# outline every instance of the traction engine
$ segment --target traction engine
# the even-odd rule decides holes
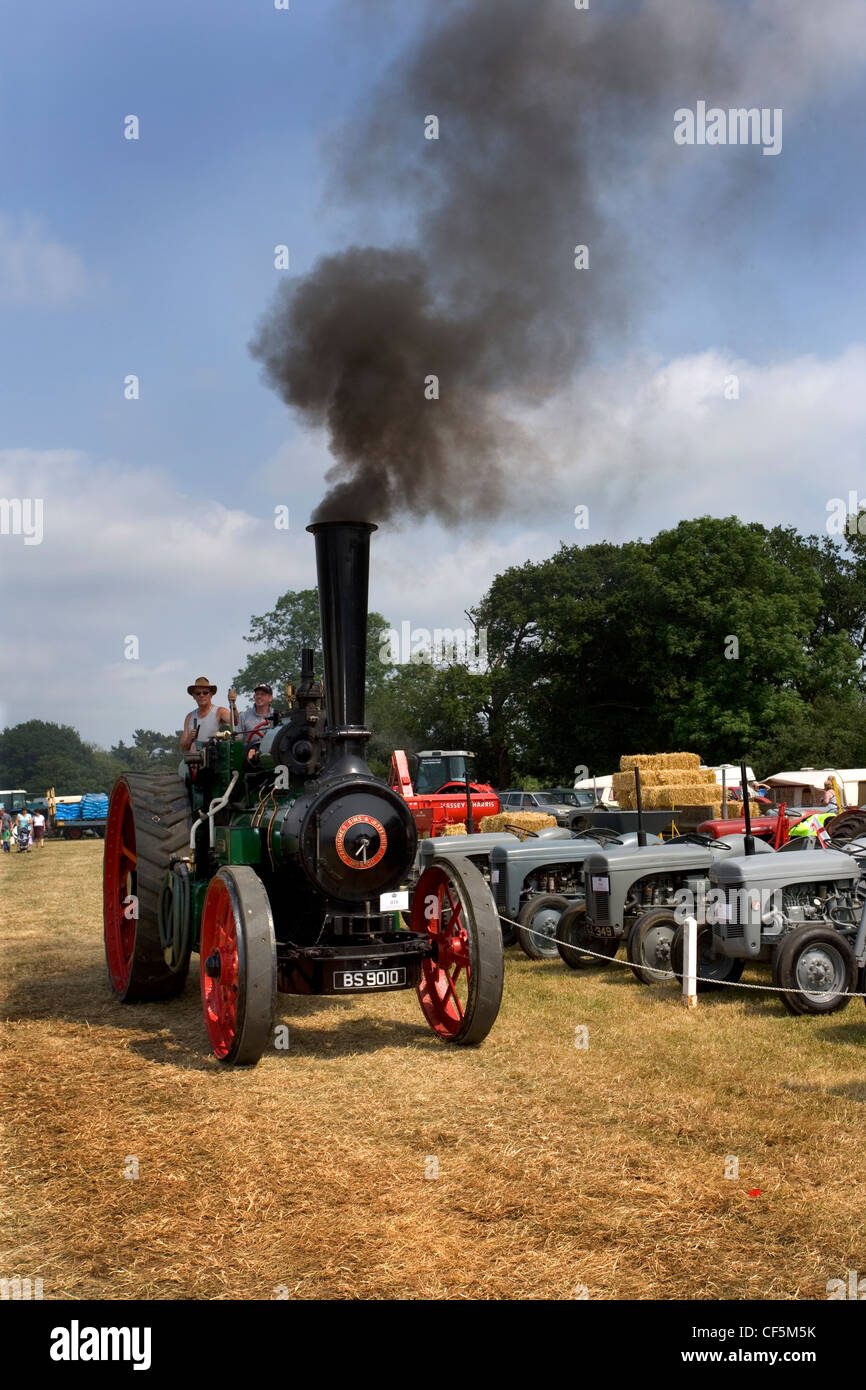
[[[300,681],[287,689],[291,707],[261,733],[257,747],[227,729],[194,747],[185,757],[188,782],[173,774],[124,774],[112,790],[105,841],[103,889],[106,958],[112,988],[121,1002],[168,999],[183,992],[193,951],[199,953],[202,1008],[211,1050],[225,1064],[254,1064],[273,1041],[277,994],[349,995],[415,988],[427,1023],[442,1040],[463,1045],[482,1042],[498,1015],[503,983],[502,935],[489,888],[474,865],[458,857],[440,859],[424,871],[415,887],[407,926],[401,917],[417,845],[417,828],[404,797],[370,771],[365,759],[364,694],[370,523],[321,522],[307,528],[315,536],[325,684],[314,677],[312,651],[302,653]]]

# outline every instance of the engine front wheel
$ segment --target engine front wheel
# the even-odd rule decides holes
[[[787,1011],[797,1016],[807,1014],[827,1014],[845,1009],[850,1001],[849,994],[857,989],[857,968],[853,950],[848,940],[832,927],[804,924],[788,932],[774,953],[772,964],[773,982],[780,991],[780,998]]]
[[[219,1061],[227,1065],[255,1065],[272,1038],[277,988],[277,958],[273,917],[267,892],[253,869],[248,866],[225,867],[209,882],[202,914],[200,950],[200,976],[203,1013],[211,1049]]]
[[[504,981],[504,954],[500,923],[488,885],[477,868],[467,860],[442,858],[429,866],[420,877],[412,899],[411,928],[432,938],[433,956],[422,963],[422,978],[417,990],[421,1009],[431,1029],[446,1042],[467,1046],[478,1044],[486,1037],[498,1014]]]

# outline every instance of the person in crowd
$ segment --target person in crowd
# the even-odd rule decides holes
[[[193,685],[187,687],[188,692],[196,700],[196,707],[186,715],[180,742],[183,751],[188,751],[196,741],[202,741],[213,737],[221,725],[231,725],[231,715],[227,708],[214,705],[212,697],[217,693],[217,686],[209,682],[207,677],[199,676]]]
[[[11,853],[12,829],[12,817],[4,807],[0,813],[0,843],[2,843],[2,850],[7,853]]]
[[[32,816],[26,805],[19,811],[16,821],[16,825],[20,836],[21,829],[26,829],[28,836],[26,844],[26,848],[28,853],[32,847],[33,831],[33,823]]]
[[[42,812],[37,810],[32,814],[32,839],[35,846],[40,849],[44,846],[46,826],[45,818]]]
[[[251,747],[257,746],[265,730],[261,726],[265,723],[270,723],[272,719],[272,710],[273,694],[271,686],[265,683],[259,683],[253,693],[253,707],[245,710],[238,720],[237,734]],[[229,691],[229,700],[235,699],[235,691]]]
[[[825,807],[834,814],[838,814],[839,808],[832,778],[826,778],[824,785],[824,789],[820,804]]]

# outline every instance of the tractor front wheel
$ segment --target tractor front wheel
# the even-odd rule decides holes
[[[536,960],[556,958],[558,951],[557,940],[559,922],[563,913],[569,906],[569,900],[562,895],[550,894],[536,894],[525,902],[518,916],[517,938],[525,954],[531,959]]]
[[[696,987],[698,993],[705,993],[722,989],[726,985],[736,983],[741,978],[746,960],[741,957],[726,957],[713,952],[712,928],[706,924],[698,927],[697,944],[697,973],[699,977]],[[684,924],[676,929],[671,941],[670,954],[670,967],[677,980],[682,981],[684,962]]]
[[[173,858],[189,850],[190,810],[186,794],[175,773],[162,774],[124,774],[113,787],[106,826],[103,861],[103,904],[105,951],[110,981],[116,996],[123,1002],[172,998],[182,992],[188,972],[189,950],[172,962],[167,962],[159,927],[159,902],[163,880]]]
[[[476,1045],[485,1039],[499,1012],[504,979],[504,957],[501,927],[491,893],[479,870],[468,860],[441,858],[427,868],[418,880],[412,900],[411,929],[429,936],[433,944],[433,957],[423,960],[421,981],[417,993],[422,1010],[431,1029],[445,1041],[461,1045]]]
[[[642,984],[652,985],[674,979],[671,970],[671,944],[678,925],[673,910],[664,906],[645,911],[635,922],[628,937],[627,954],[634,975]]]
[[[832,1013],[844,1009],[850,1001],[849,994],[856,990],[857,968],[853,950],[848,940],[832,927],[804,924],[790,931],[775,950],[772,962],[773,983],[780,992],[780,998],[787,1011],[795,1015]]]
[[[559,938],[558,951],[561,958],[570,969],[576,970],[604,963],[599,957],[611,959],[616,956],[620,942],[618,938],[603,938],[590,935],[586,922],[586,909],[584,900],[570,904],[560,919],[557,934]]]
[[[227,1065],[255,1065],[272,1038],[277,988],[277,958],[273,916],[266,889],[249,865],[222,868],[209,883],[202,912],[200,948],[200,975],[203,1013],[211,1049],[219,1061]]]

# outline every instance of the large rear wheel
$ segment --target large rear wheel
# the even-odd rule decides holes
[[[804,924],[788,932],[774,952],[772,963],[773,984],[781,991],[779,996],[787,1011],[795,1015],[832,1013],[844,1009],[850,1001],[849,994],[856,990],[857,968],[853,950],[848,940],[832,927],[815,924]]]
[[[433,943],[433,957],[422,962],[422,977],[418,989],[419,1003],[430,1027],[442,1040],[459,1045],[476,1045],[486,1037],[499,1012],[504,978],[504,958],[501,928],[491,893],[479,870],[466,859],[439,859],[420,876],[412,899],[411,930],[429,935]]]
[[[267,892],[253,869],[247,865],[223,868],[208,884],[202,915],[200,949],[200,975],[203,1013],[211,1049],[218,1060],[228,1065],[254,1065],[272,1039],[277,987],[277,959],[273,917]]]
[[[109,806],[103,857],[103,904],[105,949],[110,982],[115,993],[122,1002],[163,999],[175,996],[183,990],[189,966],[189,950],[173,962],[167,962],[159,929],[159,900],[162,883],[172,859],[188,850],[191,814],[186,794],[175,773],[158,774],[126,774],[114,785]]]

